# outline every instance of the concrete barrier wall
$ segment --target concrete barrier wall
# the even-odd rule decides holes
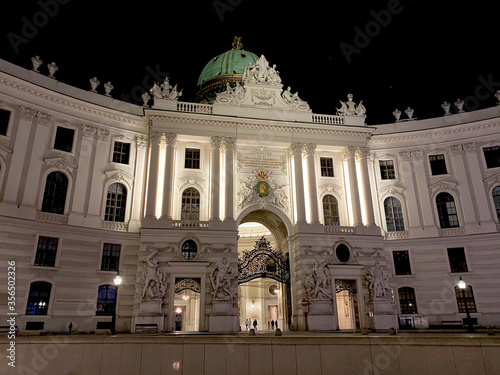
[[[401,336],[375,337],[371,336],[349,337],[199,337],[137,337],[130,334],[119,337],[87,336],[17,337],[16,342],[16,368],[10,368],[5,354],[9,346],[8,339],[0,339],[2,354],[0,362],[0,374],[95,375],[116,375],[120,374],[151,375],[181,374],[186,375],[251,375],[282,375],[382,374],[407,375],[416,374],[463,375],[500,374],[500,337],[443,337]]]

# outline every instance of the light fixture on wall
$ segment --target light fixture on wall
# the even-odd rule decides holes
[[[184,293],[182,297],[183,300],[186,301],[189,299],[189,296]]]
[[[177,307],[175,311],[178,315],[179,314],[182,312],[182,309],[179,307]]]
[[[255,308],[255,304],[253,300],[252,302],[251,307],[253,310]]]

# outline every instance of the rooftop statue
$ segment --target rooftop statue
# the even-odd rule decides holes
[[[412,108],[408,107],[405,111],[406,115],[407,115],[409,120],[411,120],[413,116],[414,110]]]
[[[243,38],[235,36],[233,40],[232,45],[233,49],[237,50],[241,50],[243,47],[241,40]]]
[[[441,108],[446,112],[443,114],[447,115],[450,115],[451,114],[450,111],[450,103],[447,103],[445,100],[444,102],[441,106]]]
[[[42,61],[38,55],[36,56],[31,58],[31,59],[33,66],[33,71],[38,72],[39,72],[38,69],[41,65],[42,63],[43,65],[43,59]]]
[[[393,114],[396,120],[397,123],[400,119],[401,113],[401,111],[396,108],[393,112],[392,114]]]
[[[58,70],[58,68],[55,62],[53,62],[47,65],[49,72],[49,77],[54,78],[55,78],[54,75]]]
[[[91,87],[91,92],[97,93],[97,91],[96,90],[100,83],[100,81],[96,78],[98,77],[94,77],[89,80]]]
[[[105,94],[105,96],[111,97],[110,92],[111,94],[111,92],[114,88],[114,87],[109,80],[108,82],[104,84]]]
[[[356,106],[356,104],[353,100],[353,95],[348,93],[347,98],[347,102],[344,102],[340,100],[341,106],[340,108],[336,108],[337,112],[337,115],[350,116],[366,116],[366,109],[362,103],[363,103],[363,101],[359,101],[361,102]]]
[[[250,63],[246,66],[243,74],[242,81],[246,83],[255,83],[277,85],[281,83],[281,79],[279,73],[276,69],[276,63],[271,67],[263,54],[258,61],[254,64]]]

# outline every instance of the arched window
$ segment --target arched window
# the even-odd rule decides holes
[[[403,287],[398,289],[399,301],[400,306],[401,314],[418,314],[416,302],[415,293],[414,289],[410,287]]]
[[[103,285],[99,286],[98,293],[96,315],[106,315],[111,316],[115,312],[116,304],[116,287],[111,285]]]
[[[390,232],[401,231],[405,231],[404,219],[403,218],[401,203],[397,198],[393,197],[389,197],[384,201],[384,205],[386,220],[387,231]]]
[[[458,215],[457,212],[453,196],[447,193],[439,193],[436,198],[436,202],[439,219],[441,229],[442,228],[446,228],[459,227]]]
[[[182,195],[181,218],[181,220],[194,221],[198,221],[200,213],[200,194],[197,189],[193,188],[187,188]]]
[[[324,223],[326,225],[331,225],[340,226],[339,217],[338,200],[332,195],[325,195],[323,199],[323,203]]]
[[[499,222],[500,220],[500,186],[498,186],[494,188],[492,193],[494,202],[495,208]]]
[[[125,222],[125,211],[126,207],[127,191],[126,187],[122,184],[118,183],[113,183],[108,187],[106,203],[105,215],[104,220],[108,221],[121,222]]]
[[[31,283],[29,291],[28,300],[26,311],[26,315],[47,315],[51,290],[51,284],[47,282],[39,281]]]
[[[198,251],[198,247],[195,241],[191,240],[188,240],[183,243],[181,248],[181,252],[184,258],[188,260],[194,259]]]
[[[68,185],[68,179],[64,173],[57,171],[51,173],[47,176],[41,210],[43,212],[58,214],[64,214],[65,205]]]

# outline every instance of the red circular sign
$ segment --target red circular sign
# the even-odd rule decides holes
[[[308,301],[305,299],[304,298],[301,302],[302,306],[308,306]]]

